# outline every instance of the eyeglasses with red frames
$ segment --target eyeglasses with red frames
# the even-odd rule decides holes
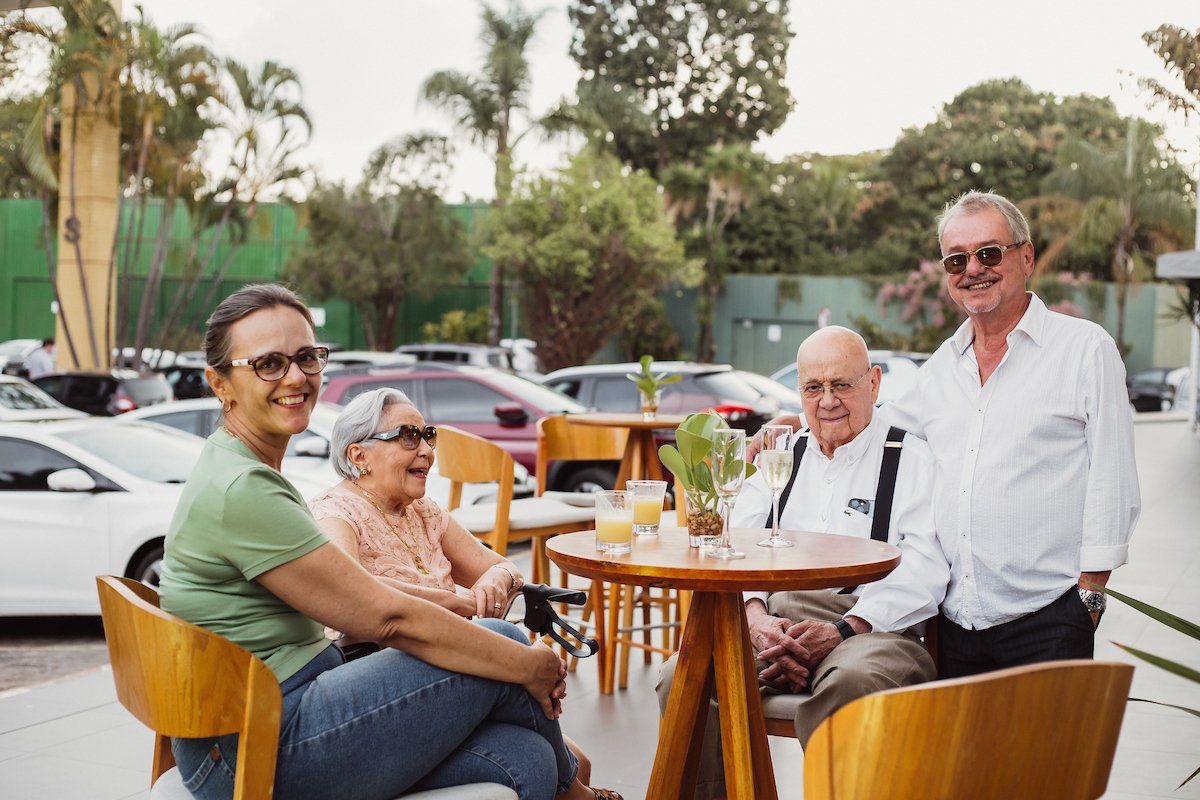
[[[973,255],[983,267],[993,267],[999,265],[1008,250],[1018,248],[1028,242],[1019,241],[1009,245],[988,245],[972,251],[953,253],[942,258],[941,262],[947,273],[954,275],[962,274],[967,268],[970,259]]]
[[[261,379],[268,382],[282,379],[287,373],[292,363],[296,364],[305,375],[318,375],[328,363],[329,348],[322,346],[303,349],[292,356],[275,352],[252,358],[235,359],[222,366],[229,367],[238,367],[247,366],[252,367],[256,375]]]

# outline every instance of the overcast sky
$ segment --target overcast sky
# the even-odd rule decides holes
[[[795,34],[788,58],[788,82],[798,104],[785,125],[759,147],[774,159],[799,152],[848,153],[890,147],[904,128],[932,122],[938,109],[963,89],[987,79],[1017,76],[1036,90],[1064,95],[1084,92],[1112,98],[1122,113],[1137,113],[1169,126],[1171,139],[1186,150],[1189,164],[1200,156],[1200,119],[1185,125],[1159,108],[1149,109],[1131,74],[1163,77],[1162,65],[1139,36],[1165,22],[1200,30],[1200,0],[1011,0],[984,4],[959,0],[791,0],[790,22]],[[298,71],[315,131],[304,156],[325,179],[357,179],[369,152],[393,136],[424,129],[455,133],[444,114],[418,102],[419,86],[432,72],[447,69],[476,72],[481,62],[479,4],[473,0],[323,0],[207,0],[197,3],[174,0],[140,0],[155,23],[194,22],[209,36],[214,51],[253,64],[270,58]],[[533,66],[532,107],[538,113],[574,90],[578,72],[568,53],[571,30],[565,0],[527,1],[526,8],[545,9],[530,55]],[[463,142],[451,184],[451,199],[491,196],[492,169],[482,150]],[[563,150],[528,138],[516,153],[518,163],[545,170],[562,162]]]

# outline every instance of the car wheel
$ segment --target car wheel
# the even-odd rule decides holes
[[[611,489],[616,481],[616,471],[608,468],[600,467],[587,467],[570,475],[565,482],[563,487],[563,491],[590,493],[595,491]]]
[[[161,543],[150,548],[136,561],[129,577],[139,581],[157,589],[160,585],[164,548]]]

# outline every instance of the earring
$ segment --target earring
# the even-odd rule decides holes
[[[360,469],[360,477],[369,475],[371,471],[369,465],[363,465]]]
[[[232,409],[233,405],[232,401],[227,400],[222,402],[222,412],[227,415]]]

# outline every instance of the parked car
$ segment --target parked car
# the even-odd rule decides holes
[[[0,375],[0,422],[9,421],[28,421],[57,420],[84,417],[85,413],[66,407],[33,384],[21,378],[8,375]]]
[[[877,404],[882,404],[896,399],[914,385],[919,367],[929,356],[928,354],[886,350],[873,350],[868,352],[871,366],[879,366],[882,372],[880,389]],[[769,377],[788,388],[796,389],[798,385],[797,365],[793,362],[780,368]]]
[[[22,377],[28,377],[28,372],[24,366],[25,359],[42,345],[42,339],[15,339],[0,343],[0,370],[4,374]]]
[[[41,376],[32,382],[64,405],[97,416],[113,416],[146,406],[173,400],[174,396],[170,385],[162,374],[151,372],[138,373],[131,370],[115,369],[109,372],[54,372]]]
[[[1186,367],[1156,367],[1141,370],[1128,377],[1126,382],[1129,400],[1135,411],[1142,412],[1168,411],[1172,409]]]
[[[334,373],[330,375],[321,395],[323,401],[342,406],[358,394],[382,387],[393,387],[405,392],[430,424],[447,424],[481,436],[503,447],[531,472],[535,471],[536,453],[536,423],[539,418],[553,414],[582,412],[586,409],[574,401],[543,386],[503,370],[479,367],[464,367],[433,363],[419,363],[411,367],[392,370],[373,370],[357,374]]]
[[[659,410],[663,414],[686,414],[711,408],[726,419],[731,426],[745,429],[752,434],[779,411],[777,401],[770,400],[737,376],[729,365],[701,364],[686,362],[655,361],[653,371],[681,375],[681,381],[663,387]],[[600,411],[617,412],[635,412],[640,410],[639,391],[626,375],[639,369],[638,363],[625,363],[571,367],[554,371],[545,376],[544,385],[574,399],[583,405]]]
[[[734,374],[740,379],[762,394],[769,401],[775,403],[779,412],[794,413],[803,417],[803,399],[799,392],[765,376],[752,372],[741,370],[735,370]]]
[[[340,369],[362,367],[387,368],[408,366],[417,362],[416,356],[405,353],[356,350],[348,351],[342,351],[330,352],[326,369]]]
[[[308,481],[326,488],[340,480],[330,461],[330,445],[333,426],[341,408],[325,403],[318,403],[314,410],[307,430],[291,438],[282,463],[282,473],[292,481]],[[220,415],[220,403],[214,396],[148,407],[129,412],[118,418],[119,423],[157,424],[200,437],[208,437],[217,427]],[[445,508],[449,498],[449,480],[439,474],[436,461],[429,475],[426,489],[427,495]],[[485,484],[472,484],[463,486],[462,505],[495,500],[496,489]],[[519,464],[514,466],[514,498],[531,496],[535,490],[535,483],[527,470]]]
[[[511,355],[508,349],[479,344],[439,343],[437,344],[408,344],[397,347],[394,352],[413,355],[418,361],[426,361],[499,368],[511,370],[513,366]]]

